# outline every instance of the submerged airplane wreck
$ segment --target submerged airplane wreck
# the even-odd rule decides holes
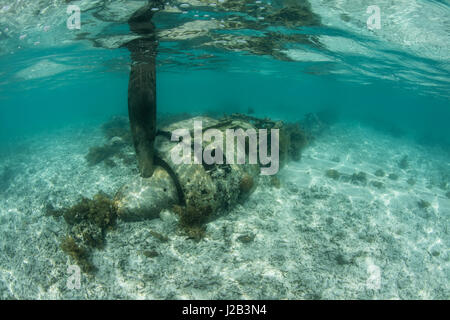
[[[190,117],[172,122],[159,128],[155,141],[155,166],[151,177],[136,176],[131,183],[122,186],[113,197],[100,193],[90,199],[84,198],[72,207],[57,210],[50,206],[46,209],[49,215],[62,216],[68,225],[67,234],[61,243],[61,248],[88,274],[96,270],[89,258],[93,249],[101,249],[105,243],[105,235],[118,221],[127,222],[159,218],[161,213],[168,210],[176,214],[180,233],[188,238],[199,242],[205,235],[206,223],[224,214],[236,204],[244,202],[259,185],[264,184],[274,185],[280,183],[276,175],[261,175],[262,163],[249,164],[249,145],[245,145],[245,164],[208,163],[196,163],[195,158],[194,141],[188,145],[192,152],[189,161],[174,163],[171,153],[180,149],[180,142],[172,140],[168,133],[181,128],[193,128],[194,121],[203,121],[203,132],[212,128],[224,133],[228,129],[247,131],[253,129],[279,129],[279,153],[280,169],[290,161],[300,160],[303,148],[327,127],[326,121],[321,121],[316,114],[309,114],[302,121],[295,123],[287,123],[240,114],[233,114],[219,118],[203,116]],[[136,166],[137,162],[127,158],[122,149],[132,150],[132,140],[127,119],[116,118],[104,125],[105,136],[110,140],[105,145],[91,148],[86,156],[87,164],[93,166],[102,163],[109,167],[114,159],[121,160],[129,166]],[[213,154],[220,151],[211,147],[215,142],[204,141],[200,147],[202,154],[206,151]],[[165,238],[167,236],[158,234],[157,237]],[[226,141],[222,144],[226,147]]]
[[[62,240],[61,247],[85,272],[93,272],[95,268],[89,259],[92,248],[102,248],[106,231],[115,225],[117,219],[128,221],[158,218],[162,210],[171,210],[178,214],[180,230],[188,237],[198,241],[204,236],[206,223],[248,197],[260,183],[261,175],[273,174],[288,161],[300,159],[301,151],[315,134],[325,127],[316,115],[306,116],[303,124],[297,123],[288,124],[270,119],[261,119],[248,115],[236,114],[220,117],[197,116],[171,122],[163,126],[157,126],[156,115],[156,56],[158,41],[162,33],[157,31],[152,19],[155,12],[164,9],[164,4],[150,0],[146,5],[136,10],[127,20],[132,34],[121,46],[130,51],[132,61],[128,91],[128,102],[129,122],[119,122],[121,129],[110,124],[109,129],[111,139],[107,145],[91,150],[85,159],[92,165],[107,160],[126,144],[133,144],[140,176],[121,188],[113,198],[100,193],[92,199],[83,199],[78,204],[63,210],[48,209],[49,214],[63,216],[69,227],[68,235]],[[271,23],[318,23],[314,16],[306,14],[308,6],[298,4],[268,16]],[[242,9],[245,3],[228,1],[220,5],[226,9]],[[194,137],[206,135],[209,131],[215,133],[204,140]],[[175,132],[184,132],[184,136],[173,139]],[[202,161],[202,155],[208,155],[211,161]],[[266,48],[262,53],[269,53],[266,43],[260,45]],[[181,157],[179,161],[173,155],[181,152]],[[253,51],[260,50],[258,45],[252,45]],[[201,129],[196,128],[196,123],[202,123]],[[228,135],[231,130],[240,134]],[[224,153],[227,161],[223,161]]]

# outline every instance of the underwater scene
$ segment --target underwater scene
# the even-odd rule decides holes
[[[0,299],[103,299],[206,300],[450,299],[450,0],[49,0],[0,0]]]

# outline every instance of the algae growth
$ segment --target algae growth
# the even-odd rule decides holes
[[[50,214],[56,217],[62,215],[68,226],[68,233],[61,241],[60,247],[66,254],[70,256],[77,265],[79,265],[82,271],[88,273],[93,273],[96,269],[90,259],[93,248],[101,249],[105,244],[105,232],[115,226],[117,215],[115,203],[104,194],[99,193],[92,198],[94,199],[83,198],[77,203],[71,207],[63,209],[58,211],[53,208],[48,208]]]

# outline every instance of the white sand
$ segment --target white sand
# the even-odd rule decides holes
[[[300,162],[291,163],[280,172],[281,189],[262,184],[246,202],[220,218],[208,224],[206,238],[198,243],[187,239],[177,232],[176,219],[172,213],[165,212],[162,219],[132,223],[118,222],[117,228],[106,235],[106,249],[95,251],[93,261],[99,270],[94,278],[82,274],[80,290],[67,289],[67,268],[72,262],[59,248],[59,240],[65,233],[65,220],[44,216],[43,208],[47,200],[57,206],[67,206],[76,202],[81,195],[91,197],[100,190],[112,195],[124,183],[136,176],[136,170],[117,161],[118,166],[111,169],[102,164],[89,168],[83,158],[89,147],[103,143],[101,132],[90,128],[65,130],[52,135],[36,137],[11,150],[0,158],[0,175],[4,167],[10,167],[12,174],[0,198],[0,298],[60,298],[203,299],[346,299],[450,299],[449,280],[449,229],[450,199],[445,196],[450,173],[449,154],[438,148],[420,146],[404,138],[393,138],[364,127],[352,127],[343,124],[334,126],[306,149]],[[365,187],[324,177],[324,172],[331,168],[349,174],[365,171],[369,182]],[[398,181],[376,177],[373,172],[378,169],[399,175]],[[150,235],[149,229],[168,235],[170,241],[163,243]],[[398,168],[398,160],[408,154],[409,167],[405,170]],[[243,235],[255,235],[253,242],[244,243],[237,238]],[[149,258],[141,253],[145,250],[157,250],[158,257]],[[419,200],[429,201],[430,207],[421,209],[418,205]],[[385,186],[379,189],[369,183],[373,180],[381,181]],[[407,183],[408,178],[415,178],[416,184],[412,186]]]

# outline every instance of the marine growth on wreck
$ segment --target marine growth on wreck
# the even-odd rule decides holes
[[[210,164],[190,162],[178,164],[174,163],[171,154],[177,143],[169,139],[166,133],[172,132],[179,128],[194,128],[194,123],[201,121],[206,125],[202,132],[212,128],[221,132],[233,129],[261,129],[268,130],[276,128],[280,132],[279,151],[280,162],[282,166],[291,161],[300,161],[302,151],[307,145],[307,133],[302,130],[302,122],[290,124],[269,119],[260,119],[246,114],[232,114],[218,119],[207,117],[196,117],[170,123],[158,129],[159,134],[155,142],[156,162],[158,166],[150,178],[137,177],[130,185],[125,185],[119,189],[113,199],[109,199],[105,194],[99,193],[91,199],[84,198],[78,203],[68,208],[56,210],[50,205],[48,214],[57,217],[62,216],[68,225],[68,234],[61,240],[61,249],[66,253],[86,272],[92,273],[95,269],[89,258],[92,250],[103,248],[105,239],[105,233],[114,227],[117,218],[128,221],[157,218],[162,210],[170,210],[178,215],[180,232],[188,239],[199,241],[206,235],[205,223],[223,214],[238,203],[242,203],[257,188],[261,169],[259,164]],[[86,156],[86,165],[91,166],[100,165],[100,162],[120,157],[121,150],[132,147],[126,127],[127,119],[115,117],[101,127],[108,143],[103,146],[90,148]],[[215,143],[204,141],[200,149],[202,153]],[[248,160],[250,150],[249,141],[244,138],[246,145],[245,156]],[[324,126],[319,122],[307,124],[312,127]],[[268,180],[272,185],[277,178],[273,176]],[[188,147],[192,152],[195,148],[193,141]],[[241,136],[232,137],[237,143]],[[219,148],[214,151],[225,153]],[[225,140],[222,146],[227,145]]]
[[[231,315],[248,307],[252,316],[281,317],[270,306],[272,300],[418,300],[449,300],[450,216],[450,75],[449,1],[405,0],[353,1],[327,0],[0,0],[0,300],[87,299],[183,300],[182,316],[222,315],[214,300],[238,300],[267,301],[262,307],[249,302],[222,310]],[[180,318],[180,308],[165,308],[167,318]],[[203,308],[196,308],[190,299],[210,300]]]

